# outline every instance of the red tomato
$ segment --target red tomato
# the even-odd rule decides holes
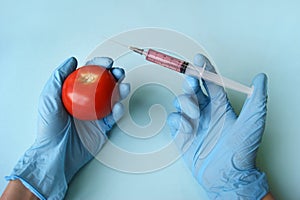
[[[110,71],[103,67],[95,65],[88,65],[77,69],[67,77],[63,84],[62,93],[62,100],[65,107],[68,112],[73,116],[78,119],[83,120],[93,120],[100,119],[108,115],[112,111],[112,107],[116,102],[119,98],[118,87],[116,87],[117,83]]]

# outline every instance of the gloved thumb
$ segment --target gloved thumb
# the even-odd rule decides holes
[[[76,69],[77,65],[77,61],[74,57],[70,57],[65,61],[58,67],[55,69],[50,78],[47,82],[43,90],[42,94],[49,95],[49,93],[55,95],[61,95],[61,88],[64,81],[70,73],[71,73]]]
[[[61,103],[60,99],[62,91],[62,85],[67,76],[76,69],[77,65],[77,61],[73,56],[65,61],[58,67],[56,68],[50,77],[45,86],[40,96],[39,109],[42,115],[44,112],[46,115],[49,110],[48,106],[49,108],[50,106],[50,110],[57,110],[61,108]]]
[[[40,114],[48,114],[54,111],[60,110],[62,106],[60,98],[61,96],[62,85],[67,76],[76,69],[77,65],[77,60],[73,57],[71,57],[64,62],[58,67],[56,69],[52,74],[46,84],[41,94],[39,104],[39,110]]]
[[[62,85],[63,81],[67,78],[67,76],[75,70],[77,66],[77,62],[76,58],[72,57],[70,57],[55,70],[53,74],[54,78],[60,82]]]
[[[167,122],[170,128],[171,134],[176,145],[182,152],[185,152],[188,147],[189,147],[193,137],[193,129],[192,125],[187,118],[180,113],[176,113],[174,112],[169,115],[167,119]]]
[[[112,113],[111,113],[107,116],[101,120],[98,120],[99,125],[103,128],[103,132],[106,133],[110,130],[117,121],[121,119],[125,112],[125,109],[122,103],[118,102],[113,106]]]
[[[243,107],[239,117],[239,120],[247,120],[251,119],[251,118],[255,120],[262,119],[264,120],[265,114],[266,116],[267,106],[267,78],[266,74],[261,73],[256,76],[253,80],[252,85],[254,87],[253,92],[246,100]]]
[[[58,67],[54,71],[47,82],[40,96],[38,110],[38,116],[39,114],[38,122],[39,124],[38,129],[38,133],[45,137],[50,136],[59,132],[63,129],[68,116],[67,112],[62,112],[63,108],[62,101],[61,102],[62,85],[67,76],[76,69],[77,65],[77,61],[73,56],[64,62]]]

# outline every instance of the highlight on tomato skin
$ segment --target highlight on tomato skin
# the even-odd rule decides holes
[[[66,79],[63,84],[62,91],[62,100],[65,107],[69,114],[76,118],[80,120],[95,120],[103,118],[111,113],[113,105],[118,101],[119,97],[119,93],[117,85],[117,82],[109,70],[104,67],[95,65],[87,65],[77,69],[69,75]]]

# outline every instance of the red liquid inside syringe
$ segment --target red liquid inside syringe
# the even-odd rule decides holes
[[[206,65],[206,63],[201,67],[196,67],[192,65],[187,62],[160,52],[150,49],[146,50],[134,47],[129,47],[129,49],[141,55],[144,55],[148,61],[152,62],[170,69],[181,73],[196,77],[200,80],[200,78],[205,80],[210,81],[218,85],[232,89],[246,94],[251,95],[253,91],[253,87],[246,86],[242,84],[227,78],[221,76],[216,73],[204,70]]]
[[[156,51],[152,49],[149,49],[144,55],[146,56],[146,60],[157,64],[165,67],[176,71],[184,74],[187,67],[189,63],[185,61],[175,58],[160,52]]]

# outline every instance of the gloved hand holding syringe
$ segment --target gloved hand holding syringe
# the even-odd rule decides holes
[[[199,79],[203,78],[201,79],[207,80],[213,82],[218,85],[234,90],[244,93],[250,96],[252,94],[253,88],[243,85],[242,84],[227,78],[221,76],[221,75],[205,70],[205,65],[201,67],[197,66],[198,67],[194,66],[188,62],[179,59],[155,50],[151,49],[142,49],[134,47],[129,47],[129,49],[137,53],[145,56],[146,60],[168,68],[184,74],[196,77]]]

